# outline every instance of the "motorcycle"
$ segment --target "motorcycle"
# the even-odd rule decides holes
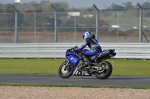
[[[58,73],[61,78],[68,78],[77,72],[81,74],[83,73],[81,72],[86,72],[87,74],[91,76],[94,75],[99,79],[106,79],[111,75],[113,68],[110,62],[106,61],[104,61],[104,60],[114,57],[116,55],[115,50],[115,49],[104,50],[100,53],[98,53],[94,56],[92,57],[88,57],[93,64],[94,65],[90,66],[88,65],[83,67],[84,63],[84,61],[82,57],[82,53],[81,52],[77,52],[78,46],[76,46],[72,48],[67,50],[66,52],[66,56],[67,60],[61,64],[58,70]]]

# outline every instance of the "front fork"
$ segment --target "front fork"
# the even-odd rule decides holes
[[[69,62],[70,64],[69,60],[66,60],[65,66],[64,70],[65,70],[69,71],[70,67]]]

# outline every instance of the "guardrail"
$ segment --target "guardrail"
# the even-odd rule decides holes
[[[0,43],[0,58],[65,58],[65,53],[66,49],[73,47],[77,45],[78,46],[80,46],[84,43]],[[150,59],[150,44],[148,43],[100,43],[101,46],[103,50],[106,49],[115,49],[117,54],[115,57],[116,58],[126,58],[143,59]]]

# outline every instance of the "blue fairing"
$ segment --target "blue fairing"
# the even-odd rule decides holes
[[[77,54],[74,53],[68,50],[66,52],[66,58],[70,61],[71,65],[75,65],[74,66],[77,64],[78,60],[82,59],[82,57]]]

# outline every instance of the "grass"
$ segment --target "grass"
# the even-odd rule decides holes
[[[119,76],[150,76],[150,71],[149,73],[150,69],[150,67],[149,63],[150,65],[150,60],[118,60],[114,59],[116,60],[109,60],[109,62],[111,62],[113,66],[113,71],[112,75]]]
[[[66,59],[0,59],[0,73],[3,74],[57,74],[58,69],[59,65]]]
[[[58,74],[58,69],[61,63],[65,61],[65,59],[0,59],[0,74],[50,74],[55,75],[53,74]],[[107,60],[112,63],[113,67],[113,71],[112,75],[119,76],[150,76],[150,61],[148,60],[129,60],[113,59]]]

